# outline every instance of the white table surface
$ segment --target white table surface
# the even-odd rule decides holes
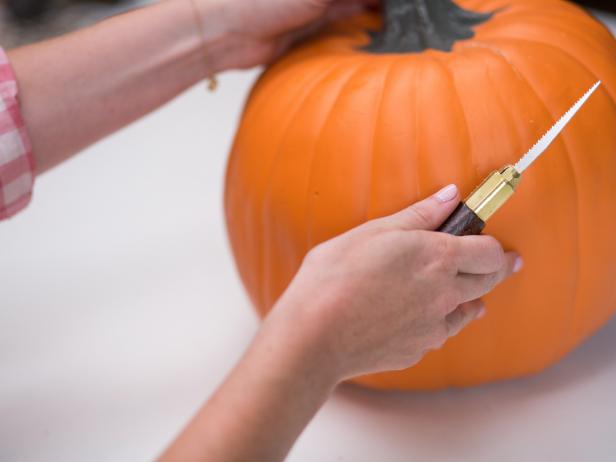
[[[224,231],[221,190],[226,156],[242,102],[256,72],[226,74],[218,92],[211,96],[198,87],[138,123],[99,144],[37,182],[35,200],[27,211],[0,227],[0,462],[40,461],[145,461],[153,458],[213,390],[241,354],[258,325],[235,272]],[[350,387],[339,389],[306,430],[287,459],[292,462],[333,461],[366,462],[499,461],[616,461],[616,320],[612,322],[558,365],[532,378],[471,389],[429,393],[382,393]]]

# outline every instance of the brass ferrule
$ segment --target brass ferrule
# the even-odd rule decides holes
[[[464,201],[467,206],[483,221],[486,222],[513,194],[520,181],[521,177],[520,173],[511,165],[507,165],[500,170],[492,172]]]

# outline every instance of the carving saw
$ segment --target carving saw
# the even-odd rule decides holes
[[[600,80],[582,96],[552,127],[515,165],[507,165],[500,169],[493,172],[463,201],[459,205],[438,230],[442,232],[459,236],[480,234],[484,228],[487,220],[512,196],[520,182],[522,173],[529,167],[544,153],[601,84]]]

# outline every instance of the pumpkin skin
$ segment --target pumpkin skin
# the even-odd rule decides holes
[[[466,386],[527,375],[550,366],[606,322],[616,310],[616,111],[616,42],[608,30],[578,7],[560,0],[459,0],[460,7],[479,12],[497,11],[491,19],[474,28],[475,38],[456,42],[451,52],[428,50],[418,53],[370,54],[360,48],[370,40],[365,30],[380,27],[378,15],[366,15],[337,24],[319,36],[293,50],[263,73],[248,99],[227,166],[225,208],[229,237],[240,276],[257,310],[264,316],[289,284],[309,249],[370,219],[391,214],[455,181],[465,196],[492,170],[515,162],[597,79],[604,82],[549,151],[525,173],[515,196],[488,222],[485,232],[524,256],[525,268],[484,298],[488,314],[410,369],[358,377],[356,383],[384,389],[436,389],[451,386]]]

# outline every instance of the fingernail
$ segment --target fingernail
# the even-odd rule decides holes
[[[450,184],[437,192],[434,196],[439,202],[444,203],[448,202],[452,200],[457,197],[458,191],[456,184]]]
[[[478,315],[477,313],[476,319],[479,319],[483,318],[486,314],[486,309],[483,305],[479,310]]]
[[[522,268],[524,264],[524,263],[522,258],[518,256],[515,261],[514,264],[513,269],[513,273],[518,273]]]

